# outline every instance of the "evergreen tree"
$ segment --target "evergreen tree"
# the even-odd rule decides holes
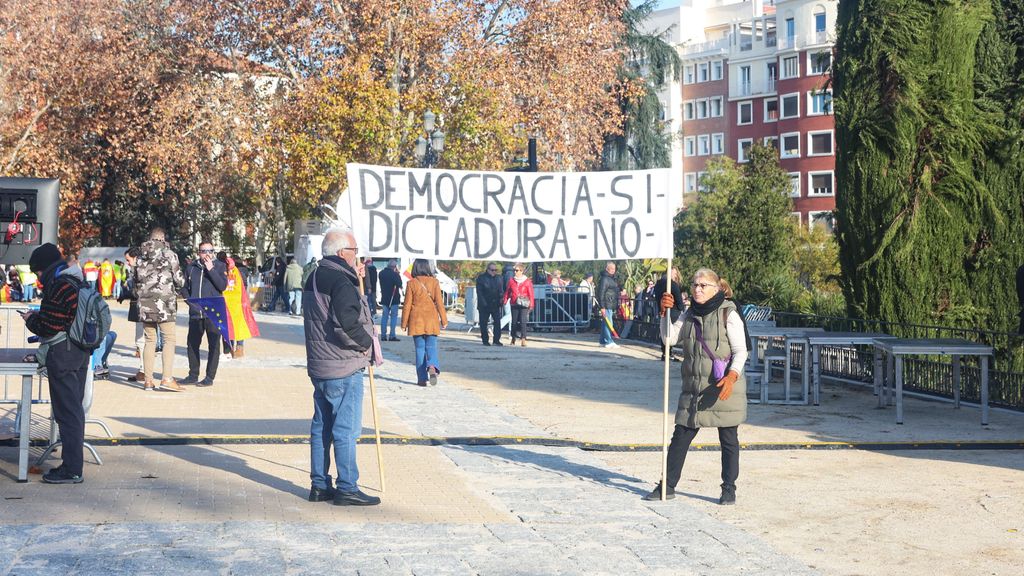
[[[837,57],[833,72],[837,145],[837,228],[845,297],[851,315],[907,322],[956,324],[1010,331],[1016,322],[1015,268],[1024,262],[1020,232],[1022,223],[1022,56],[1022,23],[1024,4],[1019,0],[942,1],[908,0],[852,0],[839,3]]]
[[[681,60],[675,48],[666,41],[669,31],[649,32],[643,31],[643,24],[654,10],[659,0],[647,0],[637,5],[626,8],[621,15],[625,30],[621,42],[626,53],[624,60],[618,71],[616,95],[623,122],[621,134],[610,136],[605,139],[602,163],[605,170],[621,170],[670,167],[673,135],[665,130],[666,126],[657,92],[665,87],[667,79],[680,77]]]

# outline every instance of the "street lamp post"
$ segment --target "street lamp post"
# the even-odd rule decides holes
[[[433,168],[437,163],[444,147],[445,133],[440,130],[440,128],[435,129],[435,124],[436,116],[432,111],[426,110],[423,116],[423,129],[424,133],[427,137],[420,135],[416,141],[415,155],[417,160],[422,168]]]

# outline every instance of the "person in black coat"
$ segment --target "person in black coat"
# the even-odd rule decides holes
[[[369,306],[371,317],[375,316],[377,307],[378,270],[373,264],[372,258],[366,258],[364,262],[365,268],[364,290]]]
[[[388,266],[378,274],[378,285],[380,289],[381,311],[380,340],[399,341],[396,332],[399,308],[401,304],[402,279],[398,271],[398,262],[394,259],[388,260]],[[387,334],[390,329],[390,335]]]
[[[500,342],[501,331],[502,301],[505,290],[504,278],[498,274],[498,264],[489,262],[485,272],[479,275],[476,280],[477,308],[479,315],[479,323],[483,345],[492,345],[488,340],[488,321],[493,322],[493,335],[491,340],[496,347],[504,345]]]
[[[618,346],[613,339],[611,331],[608,325],[608,321],[613,321],[615,312],[619,305],[620,286],[616,274],[616,263],[608,262],[599,279],[595,297],[600,307],[601,321],[601,332],[600,343],[602,347],[611,348],[617,348]]]
[[[187,341],[189,375],[178,384],[196,384],[200,386],[213,386],[221,353],[221,334],[217,324],[206,315],[199,306],[189,303],[189,327]],[[186,281],[182,292],[186,299],[193,298],[222,297],[223,292],[227,287],[227,268],[225,263],[215,258],[215,250],[212,243],[205,241],[200,244],[197,257],[186,270]],[[200,367],[199,350],[204,333],[206,335],[209,352],[205,379],[198,379]]]

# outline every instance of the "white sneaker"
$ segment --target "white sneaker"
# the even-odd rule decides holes
[[[607,348],[620,348],[618,347],[620,346],[613,342],[611,342],[606,345]]]

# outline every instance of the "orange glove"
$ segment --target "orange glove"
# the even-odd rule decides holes
[[[733,387],[740,375],[735,371],[731,370],[715,385],[722,389],[719,395],[719,399],[723,401],[728,400],[732,393]]]
[[[660,315],[663,316],[666,314],[666,311],[674,306],[674,296],[670,293],[666,292],[661,298],[660,303]]]

